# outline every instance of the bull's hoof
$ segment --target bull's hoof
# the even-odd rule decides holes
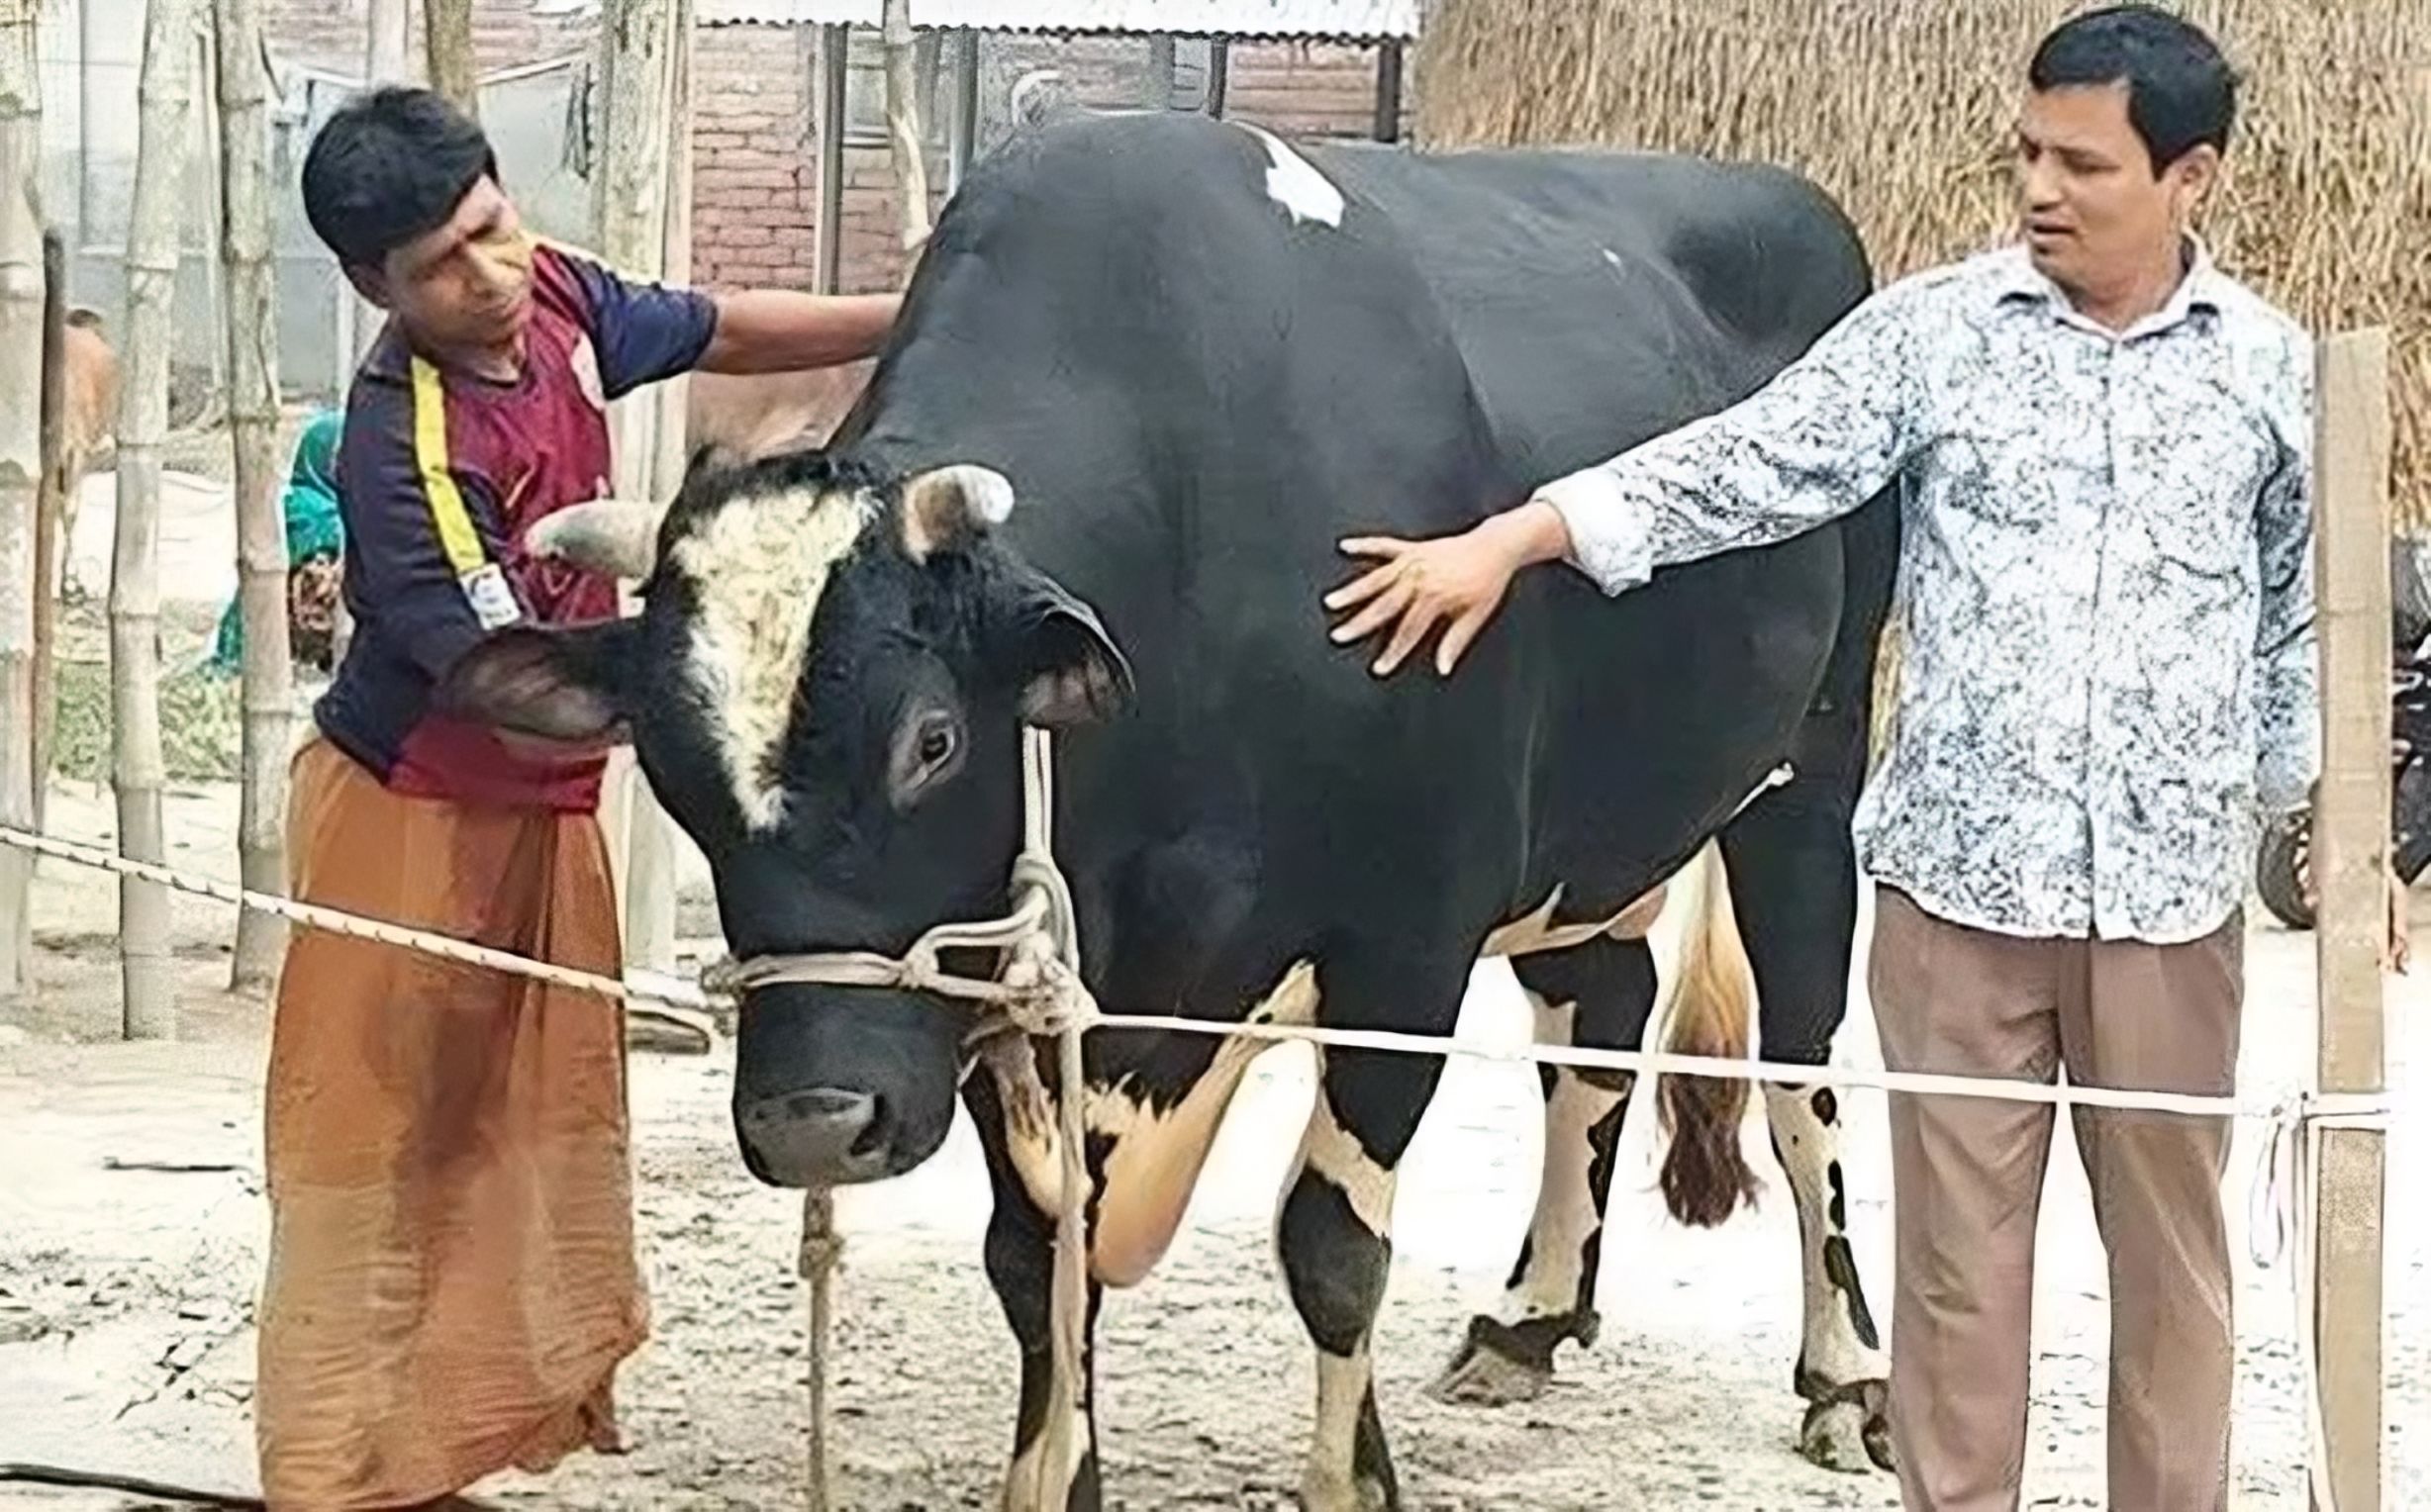
[[[1368,1476],[1359,1476],[1349,1480],[1311,1476],[1304,1479],[1300,1496],[1302,1512],[1400,1512],[1400,1501],[1393,1485]]]
[[[1800,1456],[1820,1467],[1846,1473],[1862,1473],[1871,1468],[1894,1471],[1896,1465],[1887,1413],[1887,1382],[1872,1379],[1831,1388],[1809,1403],[1800,1432]]]
[[[1426,1389],[1433,1400],[1446,1405],[1480,1407],[1503,1407],[1537,1400],[1549,1386],[1553,1374],[1550,1366],[1513,1360],[1472,1339],[1465,1342],[1452,1362]]]
[[[1430,1398],[1447,1405],[1499,1407],[1536,1400],[1552,1381],[1554,1352],[1565,1339],[1576,1339],[1583,1347],[1592,1344],[1599,1322],[1593,1313],[1561,1317],[1530,1318],[1512,1325],[1485,1315],[1474,1316],[1461,1347],[1448,1368],[1427,1387]]]

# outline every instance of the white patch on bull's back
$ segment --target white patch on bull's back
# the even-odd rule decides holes
[[[1221,1042],[1213,1063],[1176,1104],[1159,1112],[1126,1083],[1087,1088],[1086,1127],[1113,1140],[1105,1164],[1091,1245],[1092,1275],[1103,1284],[1122,1288],[1142,1281],[1169,1248],[1222,1119],[1248,1068],[1272,1042],[1232,1038]],[[1032,1201],[1047,1213],[1058,1210],[1061,1180],[1055,1119],[1036,1132],[1008,1129],[1008,1154]],[[1304,960],[1293,965],[1248,1015],[1248,1021],[1303,1027],[1314,1022],[1318,996],[1314,962]]]
[[[1261,128],[1238,122],[1231,123],[1258,139],[1264,146],[1271,162],[1265,177],[1267,193],[1291,215],[1295,223],[1317,222],[1335,230],[1340,228],[1346,202],[1342,193],[1316,167],[1289,145]]]
[[[686,672],[703,698],[734,798],[749,828],[762,833],[781,821],[785,802],[777,765],[790,724],[809,649],[811,622],[834,568],[847,557],[874,512],[868,501],[852,493],[804,490],[734,500],[694,525],[670,550],[669,564],[693,584],[698,605]]]

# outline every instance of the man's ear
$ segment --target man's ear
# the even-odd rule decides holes
[[[1006,661],[1020,684],[1020,709],[1024,722],[1049,730],[1106,720],[1127,709],[1136,690],[1131,669],[1094,610],[1045,575],[1024,570],[1014,582],[1005,623]]]
[[[514,626],[492,633],[456,662],[435,692],[436,707],[449,715],[509,732],[568,742],[596,743],[629,739],[626,725],[639,621],[628,618],[567,630]]]
[[[376,308],[385,311],[391,309],[385,278],[378,270],[350,263],[341,263],[341,270],[348,282],[359,295]]]

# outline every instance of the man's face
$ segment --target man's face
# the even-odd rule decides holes
[[[438,350],[493,350],[517,340],[529,319],[532,247],[514,206],[494,182],[485,176],[468,191],[446,223],[391,252],[378,271],[351,270],[358,288],[375,304],[392,313],[420,345]]]
[[[2062,87],[2029,93],[2018,126],[2020,215],[2032,260],[2042,273],[2071,292],[2107,289],[2174,255],[2194,209],[2217,171],[2217,150],[2201,144],[2159,173],[2129,118],[2129,88],[2121,84]]]

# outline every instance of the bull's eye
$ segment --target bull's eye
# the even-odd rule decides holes
[[[890,800],[899,810],[909,809],[924,794],[958,769],[962,753],[961,731],[956,717],[948,711],[932,709],[916,715],[898,734],[889,773]]]

